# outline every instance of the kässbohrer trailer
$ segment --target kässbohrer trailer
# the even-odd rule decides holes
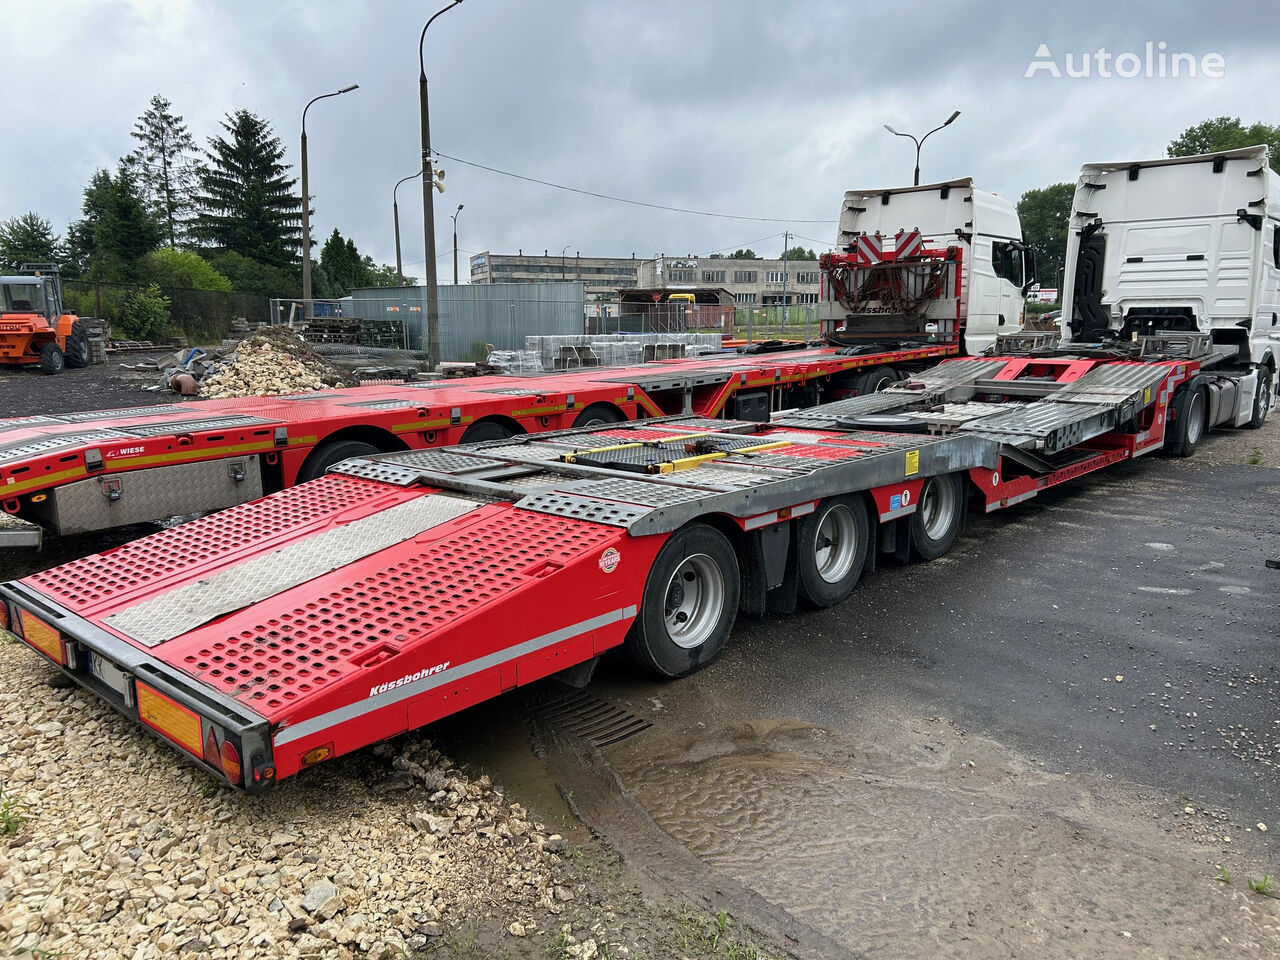
[[[1001,342],[999,356],[949,360],[878,393],[786,413],[769,423],[678,417],[346,460],[321,478],[0,587],[7,627],[71,678],[230,784],[254,791],[334,757],[432,721],[523,684],[585,664],[616,646],[649,671],[677,678],[708,663],[723,646],[738,612],[789,611],[801,600],[822,607],[845,599],[878,554],[938,558],[954,543],[970,498],[988,512],[1025,500],[1058,483],[1164,448],[1187,455],[1190,421],[1169,416],[1217,378],[1236,352],[1202,334],[1166,334],[1082,347],[1025,334]]]
[[[958,336],[931,343],[869,343],[856,350],[826,347],[661,361],[631,367],[596,368],[535,376],[490,376],[332,390],[288,396],[224,399],[0,420],[0,509],[22,523],[0,529],[0,545],[39,545],[42,533],[74,534],[225,508],[322,475],[332,464],[353,456],[446,445],[679,413],[767,420],[772,411],[866,391],[962,350]]]

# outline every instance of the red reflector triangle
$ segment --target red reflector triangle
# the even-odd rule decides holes
[[[210,729],[205,740],[204,753],[204,760],[211,765],[221,771],[222,769],[220,752],[214,731]]]

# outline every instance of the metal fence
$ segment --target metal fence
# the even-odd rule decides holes
[[[553,283],[441,285],[438,290],[441,359],[454,361],[483,360],[491,347],[500,350],[523,349],[526,335],[575,335],[584,332],[584,285],[578,281]],[[402,319],[409,349],[426,349],[426,307],[424,286],[394,288],[365,288],[354,290],[350,298],[341,302],[344,314],[365,319]]]
[[[592,303],[587,305],[587,332],[591,334],[698,332],[718,331],[727,337],[748,342],[774,339],[815,340],[821,336],[816,304],[766,305],[718,305],[667,303],[641,304],[616,303]]]
[[[193,342],[214,342],[228,336],[234,321],[241,318],[251,322],[269,322],[271,316],[267,298],[253,294],[161,287],[161,293],[169,299],[170,321]],[[67,308],[83,316],[95,316],[107,320],[117,328],[116,335],[128,335],[126,316],[131,295],[146,289],[146,285],[69,280],[63,283],[64,298]]]

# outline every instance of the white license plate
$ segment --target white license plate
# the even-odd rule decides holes
[[[89,666],[91,674],[126,700],[130,700],[130,687],[128,675],[110,662],[91,652],[89,652]]]

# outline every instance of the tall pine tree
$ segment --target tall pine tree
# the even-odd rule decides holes
[[[301,244],[301,199],[294,191],[298,180],[288,177],[289,167],[283,162],[284,148],[266,120],[243,109],[228,115],[222,125],[229,137],[209,137],[206,161],[198,171],[197,213],[192,226],[192,234],[216,251],[237,253],[259,263],[280,268],[298,264]]]
[[[131,135],[139,142],[139,146],[126,159],[134,169],[157,219],[162,224],[168,244],[172,249],[183,238],[191,204],[191,195],[195,182],[195,143],[182,118],[174,113],[170,101],[157,94],[151,98],[148,108],[137,121]]]

